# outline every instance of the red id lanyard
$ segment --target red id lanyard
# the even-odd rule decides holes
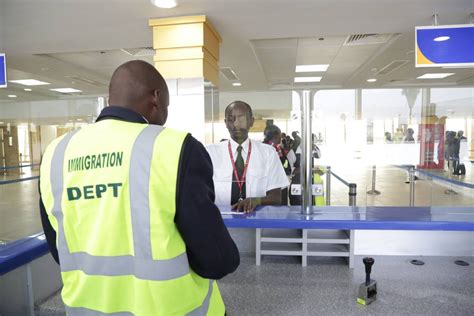
[[[239,178],[239,177],[235,163],[232,152],[231,147],[230,140],[228,143],[228,149],[233,168],[233,170],[239,189],[239,197],[240,195],[239,201],[242,200],[242,194],[243,186],[245,182],[247,170],[251,154],[252,146],[251,147],[251,142],[249,139],[249,147],[247,156],[246,161],[244,166],[244,170],[242,176],[242,178]]]

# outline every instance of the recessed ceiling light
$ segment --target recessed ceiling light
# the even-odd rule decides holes
[[[75,89],[71,88],[58,88],[54,89],[49,89],[49,90],[58,92],[63,93],[75,93],[82,92],[82,90]]]
[[[295,72],[323,72],[328,70],[329,64],[317,64],[313,65],[296,65]]]
[[[24,91],[25,91],[29,92],[33,90],[29,88],[25,88]]]
[[[18,96],[16,95],[8,95],[9,98],[15,98]]]
[[[372,79],[367,79],[367,82],[375,82],[378,80],[374,78],[370,78]]]
[[[231,84],[234,86],[239,86],[243,85],[239,82],[235,82]]]
[[[15,83],[24,85],[29,86],[50,85],[49,84],[51,83],[41,81],[34,79],[26,79],[22,80],[10,80],[11,83]]]
[[[294,82],[297,83],[315,82],[320,82],[322,78],[323,77],[295,77]]]
[[[439,42],[445,41],[450,39],[450,37],[448,36],[441,36],[434,38],[434,41]]]
[[[177,6],[177,1],[175,0],[151,0],[151,3],[157,7],[162,8],[173,8]]]
[[[428,73],[421,76],[417,77],[417,79],[440,79],[445,78],[449,76],[454,75],[454,73]]]

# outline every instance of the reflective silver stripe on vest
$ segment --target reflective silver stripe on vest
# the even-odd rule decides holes
[[[129,186],[131,213],[131,217],[133,232],[133,237],[135,256],[142,259],[152,258],[150,229],[149,184],[151,165],[151,161],[153,153],[154,141],[164,128],[159,126],[148,125],[138,136],[135,141],[132,148],[132,152],[130,160],[130,166],[129,177],[130,181]]]
[[[213,287],[214,280],[209,280],[209,289],[206,297],[204,301],[200,307],[199,307],[187,314],[189,316],[204,316],[207,314],[210,302],[210,299],[212,295]]]
[[[132,148],[130,172],[130,190],[133,237],[136,256],[94,256],[84,252],[70,253],[64,235],[63,213],[61,204],[63,191],[63,170],[65,151],[71,138],[77,131],[72,132],[63,138],[56,147],[51,162],[51,186],[54,199],[53,214],[58,222],[58,247],[60,258],[60,264],[62,272],[80,270],[89,275],[103,275],[110,276],[133,275],[138,278],[148,280],[162,281],[174,279],[187,275],[190,271],[187,255],[184,253],[174,258],[162,260],[152,260],[151,248],[149,197],[149,175],[151,167],[151,160],[153,153],[153,148],[156,138],[163,129],[163,127],[148,125],[138,136]]]
[[[52,213],[57,218],[58,228],[58,253],[69,253],[69,251],[65,238],[63,222],[62,203],[63,183],[63,171],[65,151],[69,142],[73,135],[79,131],[79,128],[67,134],[59,143],[54,150],[51,162],[50,177],[51,188],[54,200],[53,204]]]
[[[134,256],[93,256],[83,252],[76,252],[60,257],[61,270],[64,272],[69,271],[80,270],[89,275],[117,276],[128,275],[133,275],[138,278],[146,280],[164,281],[179,278],[189,273],[189,266],[186,252],[174,258],[163,260],[140,259]]]
[[[65,311],[66,309],[67,316],[100,316],[104,315],[111,316],[133,316],[133,314],[129,312],[127,312],[105,313],[85,308],[79,307],[73,307],[65,306]]]

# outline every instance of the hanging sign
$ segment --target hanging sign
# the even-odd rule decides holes
[[[474,66],[474,24],[467,24],[465,25],[449,25],[421,27],[416,27],[416,67],[431,67],[454,66]]]
[[[6,67],[6,59],[5,54],[0,53],[0,88],[6,88],[7,86]]]

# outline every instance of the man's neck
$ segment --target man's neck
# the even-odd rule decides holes
[[[234,141],[240,145],[241,145],[249,138],[247,137],[243,139],[236,139],[232,138]]]

